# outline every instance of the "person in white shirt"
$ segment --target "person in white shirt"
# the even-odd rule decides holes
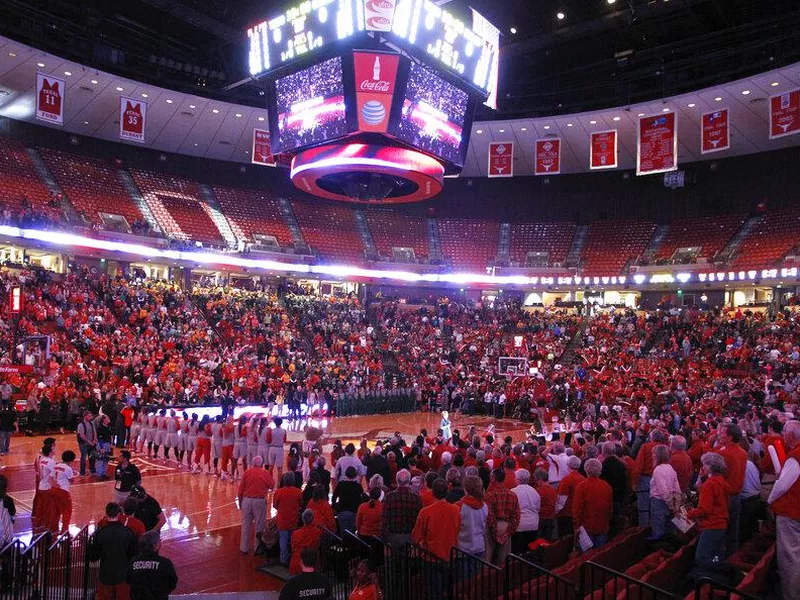
[[[361,481],[361,476],[365,475],[366,470],[360,459],[355,456],[355,447],[352,443],[348,443],[345,447],[345,455],[337,460],[332,479],[336,482],[344,481],[348,479],[345,474],[348,467],[353,466],[359,476],[358,481]]]
[[[512,536],[512,550],[514,554],[520,555],[528,551],[528,545],[538,537],[539,521],[539,513],[541,506],[541,498],[539,494],[530,484],[530,472],[526,469],[519,469],[515,471],[516,480],[518,485],[511,490],[518,498],[520,510],[520,520],[517,530]]]
[[[52,519],[54,508],[52,498],[50,493],[51,489],[50,476],[56,464],[54,457],[56,440],[52,438],[46,438],[40,454],[36,459],[34,464],[36,479],[36,485],[31,514],[31,522],[35,535],[48,529],[48,525]]]
[[[548,477],[548,481],[553,487],[557,487],[563,477],[569,473],[568,463],[569,457],[566,453],[566,448],[562,442],[554,442],[551,449],[545,450],[544,455],[549,463]]]
[[[682,495],[676,472],[669,462],[670,458],[669,448],[665,445],[659,445],[652,448],[654,468],[650,484],[650,515],[651,535],[650,539],[659,540],[667,533],[671,522],[671,511],[677,507]]]
[[[62,461],[55,466],[49,478],[52,486],[51,493],[55,509],[50,529],[54,533],[62,533],[68,530],[72,514],[72,501],[70,492],[71,482],[75,475],[73,467],[77,455],[72,451],[68,450],[62,453]]]

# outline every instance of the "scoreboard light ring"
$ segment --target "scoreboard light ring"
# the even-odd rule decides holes
[[[290,178],[296,187],[311,194],[333,200],[360,203],[379,203],[384,204],[417,202],[426,200],[440,193],[443,187],[444,167],[440,162],[424,153],[400,147],[352,143],[316,147],[299,153],[292,160]],[[403,182],[392,195],[381,198],[356,198],[342,191],[338,193],[323,183],[328,178],[364,173],[381,176],[388,180]]]

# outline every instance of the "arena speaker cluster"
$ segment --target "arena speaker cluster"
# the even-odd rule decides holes
[[[445,175],[457,175],[463,167],[475,109],[479,101],[493,107],[496,99],[499,31],[477,12],[465,6],[443,8],[428,0],[310,0],[294,4],[248,29],[250,70],[253,77],[266,79],[271,149],[280,163],[290,165],[290,178],[296,187],[314,195],[335,200],[364,203],[397,203],[423,201],[441,192]]]

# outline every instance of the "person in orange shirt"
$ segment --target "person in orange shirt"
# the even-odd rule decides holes
[[[688,518],[696,521],[701,531],[696,548],[695,557],[695,564],[700,569],[709,569],[715,561],[723,562],[724,558],[725,542],[729,519],[728,510],[728,497],[731,489],[725,478],[726,468],[725,459],[719,454],[708,452],[701,457],[702,466],[698,483],[700,487],[698,507],[687,512]]]
[[[613,491],[610,485],[599,477],[602,470],[602,463],[596,459],[588,459],[584,466],[587,477],[577,485],[573,502],[573,526],[576,531],[583,527],[591,539],[594,548],[600,548],[606,544],[613,511]]]
[[[264,530],[266,520],[267,508],[266,497],[268,493],[274,486],[274,481],[271,474],[263,468],[263,459],[259,456],[255,456],[250,468],[245,471],[238,488],[238,497],[240,509],[242,513],[242,524],[240,544],[240,553],[249,554],[251,543],[251,525],[255,527],[256,540]]]
[[[355,582],[355,586],[348,600],[380,600],[382,596],[380,589],[377,575],[371,561],[365,559],[359,562],[352,578]]]
[[[586,478],[580,474],[581,460],[576,456],[571,456],[568,460],[567,464],[570,472],[558,483],[556,508],[557,514],[557,524],[559,536],[563,537],[573,533],[573,525],[572,506],[576,487]]]
[[[280,553],[280,563],[288,567],[290,558],[290,543],[292,533],[297,527],[302,499],[302,491],[294,486],[294,474],[288,472],[281,475],[281,487],[273,494],[273,507],[277,512],[276,518],[279,537]]]
[[[370,500],[361,504],[357,512],[356,519],[356,527],[358,535],[362,537],[369,537],[373,538],[381,535],[383,526],[382,521],[382,504],[380,500],[382,493],[381,488],[375,487],[370,490]]]
[[[420,512],[412,533],[412,541],[430,552],[443,561],[449,562],[451,548],[457,545],[461,519],[460,508],[453,504],[448,503],[445,499],[447,492],[447,483],[442,478],[437,478],[432,484],[432,492],[435,499],[434,503],[423,508]]]
[[[682,436],[674,436],[670,441],[670,464],[676,472],[679,484],[682,492],[686,493],[691,485],[694,474],[694,468],[692,460],[686,450],[686,439]]]
[[[306,509],[301,516],[302,526],[292,532],[291,539],[291,557],[289,567],[289,575],[297,575],[302,571],[301,566],[301,553],[305,550],[310,549],[319,551],[321,539],[322,531],[315,523],[313,511]]]
[[[728,530],[726,536],[726,547],[727,555],[730,555],[738,550],[741,512],[741,492],[743,488],[747,461],[747,453],[740,445],[742,438],[742,430],[735,424],[724,424],[719,427],[717,437],[719,444],[718,453],[724,458],[727,469],[726,480],[730,488],[728,509],[729,515]]]
[[[435,502],[435,498],[433,494],[432,487],[433,483],[438,479],[438,474],[434,471],[429,471],[425,477],[425,484],[423,488],[420,492],[420,497],[423,507],[429,506]]]

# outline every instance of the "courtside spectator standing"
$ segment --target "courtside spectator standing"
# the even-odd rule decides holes
[[[240,546],[240,553],[249,554],[252,538],[252,527],[255,526],[255,533],[257,540],[264,530],[266,519],[267,509],[266,498],[268,493],[274,486],[274,481],[271,474],[263,468],[263,460],[261,456],[257,455],[252,458],[252,466],[244,472],[238,491],[239,506],[242,513],[242,524]]]
[[[318,551],[313,549],[306,549],[300,554],[301,566],[301,573],[287,581],[280,594],[279,600],[327,600],[331,598],[332,585],[329,579],[325,576],[315,571],[318,559]]]
[[[123,450],[120,454],[120,460],[115,469],[114,501],[121,505],[127,499],[130,494],[132,488],[141,484],[141,475],[137,466],[130,462],[131,454],[128,450]]]
[[[800,476],[800,421],[789,421],[783,429],[783,437],[787,453],[787,459],[781,471],[780,475],[768,499],[772,512],[776,515],[777,537],[777,557],[783,597],[789,600],[796,600],[800,598],[800,484],[798,480]]]
[[[144,524],[147,531],[160,531],[166,522],[166,518],[160,505],[153,497],[146,493],[144,488],[138,485],[132,487],[129,495],[137,500],[137,507],[134,516]]]
[[[168,600],[170,593],[177,587],[178,579],[173,563],[167,558],[160,556],[159,551],[161,547],[160,534],[156,531],[148,531],[139,539],[139,552],[129,563],[127,571],[127,582],[130,586],[131,600]]]
[[[125,600],[130,597],[129,587],[126,581],[128,564],[135,554],[137,549],[136,535],[119,521],[122,515],[121,507],[115,503],[108,503],[105,510],[106,524],[94,533],[89,551],[90,561],[100,561],[97,596],[98,600]]]
[[[10,439],[13,432],[19,432],[18,416],[13,406],[9,403],[4,403],[0,409],[0,456],[8,455],[10,447]]]
[[[91,411],[85,411],[83,415],[83,420],[77,425],[77,436],[80,452],[80,476],[86,476],[86,462],[88,458],[90,474],[95,471],[95,464],[94,451],[97,445],[97,432],[92,417]]]
[[[383,504],[382,521],[384,540],[395,548],[402,549],[410,541],[412,532],[418,515],[422,507],[421,498],[410,489],[411,473],[405,469],[401,469],[396,476],[397,489],[386,494]]]

